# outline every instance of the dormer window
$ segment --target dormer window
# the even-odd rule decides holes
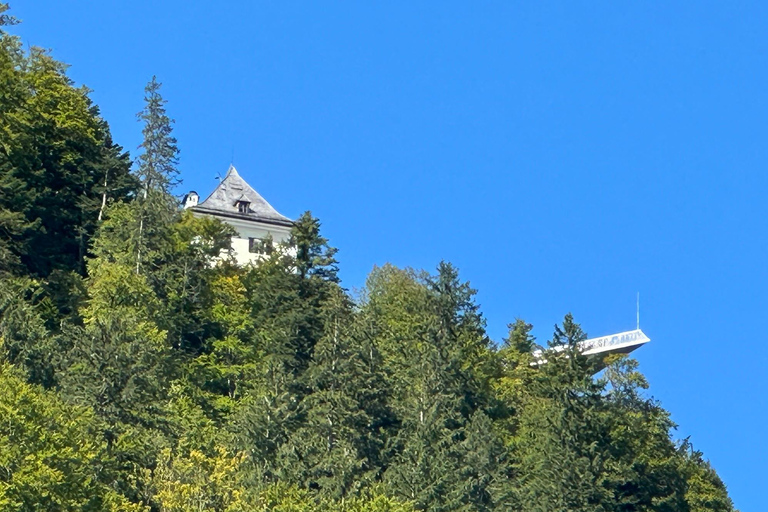
[[[240,200],[242,201],[237,201],[238,212],[241,213],[249,213],[249,210],[250,202]]]

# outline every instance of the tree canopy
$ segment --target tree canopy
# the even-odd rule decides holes
[[[472,511],[730,512],[735,509],[718,474],[689,440],[676,441],[671,416],[652,396],[635,360],[620,355],[597,361],[576,350],[587,334],[569,313],[546,342],[546,365],[531,365],[538,344],[525,320],[512,320],[506,340],[491,341],[472,287],[449,262],[440,262],[432,272],[385,265],[373,269],[362,291],[352,294],[340,284],[335,249],[323,235],[321,222],[308,211],[295,221],[287,242],[262,241],[260,263],[238,266],[230,254],[231,227],[181,210],[173,190],[180,177],[177,143],[158,80],[151,77],[139,117],[144,136],[135,165],[111,136],[87,90],[68,79],[65,66],[39,48],[24,49],[19,38],[0,31],[0,305],[0,510],[222,512],[251,511],[433,512]],[[0,3],[0,26],[16,23]]]

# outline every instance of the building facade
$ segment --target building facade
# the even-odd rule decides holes
[[[288,240],[293,221],[276,210],[240,176],[234,166],[230,166],[225,177],[220,182],[214,191],[203,201],[199,202],[199,195],[194,191],[190,191],[184,198],[183,203],[184,209],[190,209],[195,215],[216,218],[232,226],[238,232],[231,242],[234,256],[238,264],[243,265],[256,262],[260,256],[253,251],[259,241],[270,235],[275,244]]]

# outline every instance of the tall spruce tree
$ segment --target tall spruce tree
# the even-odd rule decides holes
[[[256,328],[252,342],[259,357],[247,394],[237,408],[234,428],[238,442],[237,447],[247,452],[253,464],[255,478],[262,483],[287,478],[290,482],[294,478],[286,474],[288,464],[281,461],[291,459],[292,445],[286,444],[290,434],[299,428],[305,417],[301,404],[311,389],[307,370],[314,356],[315,347],[326,333],[326,306],[333,296],[338,281],[335,251],[321,234],[319,221],[306,212],[295,224],[289,240],[280,247],[274,248],[268,240],[265,246],[265,258],[257,265],[246,269],[243,281],[249,298],[252,318]]]
[[[287,443],[285,464],[290,465],[299,485],[319,491],[322,495],[338,499],[349,495],[368,485],[375,478],[376,469],[371,464],[376,458],[370,428],[374,421],[367,411],[369,405],[363,402],[369,397],[365,389],[371,382],[366,356],[352,334],[352,303],[341,288],[335,288],[324,306],[324,334],[315,347],[313,359],[308,368],[306,380],[308,391],[300,406],[304,421],[290,436]]]
[[[596,511],[610,510],[608,490],[603,485],[603,467],[607,459],[606,446],[602,441],[608,434],[607,426],[602,423],[601,387],[592,380],[592,372],[585,358],[578,353],[577,343],[587,338],[569,313],[561,326],[556,326],[550,346],[565,349],[546,351],[546,362],[537,373],[537,378],[528,383],[525,400],[521,407],[513,452],[517,491],[517,504],[523,511],[540,512],[553,510]]]
[[[177,213],[176,202],[171,191],[179,182],[177,139],[172,135],[172,125],[174,121],[167,115],[165,106],[167,102],[160,94],[161,84],[154,75],[145,88],[145,108],[136,115],[144,124],[142,132],[144,139],[139,147],[142,151],[138,158],[136,175],[140,184],[138,230],[136,237],[136,273],[140,273],[143,265],[152,268],[154,259],[158,256],[159,247],[152,241],[157,238],[163,239],[158,233],[175,220]]]
[[[561,326],[557,326],[550,346],[558,349],[545,352],[546,364],[540,365],[533,375],[526,371],[527,385],[520,395],[511,450],[515,480],[516,506],[523,511],[540,512],[551,510],[597,511],[686,511],[684,476],[678,469],[679,454],[669,434],[673,426],[667,413],[652,400],[644,398],[640,392],[648,385],[636,369],[636,363],[623,357],[610,357],[605,378],[595,379],[596,362],[579,354],[578,345],[586,336],[569,313]]]
[[[388,462],[383,478],[389,489],[397,496],[415,503],[417,507],[433,511],[466,510],[488,510],[494,506],[495,498],[491,483],[497,480],[502,448],[479,409],[489,403],[488,362],[490,355],[482,318],[473,299],[474,291],[459,279],[455,268],[443,262],[434,276],[386,267],[374,271],[366,290],[362,313],[368,325],[369,333],[382,353],[392,397],[392,409],[397,419],[397,427],[388,439]],[[494,439],[493,447],[477,452],[477,438]]]

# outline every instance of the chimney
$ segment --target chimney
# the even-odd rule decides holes
[[[183,207],[186,209],[192,207],[197,206],[199,198],[199,195],[195,191],[191,191],[185,195],[183,202]]]

